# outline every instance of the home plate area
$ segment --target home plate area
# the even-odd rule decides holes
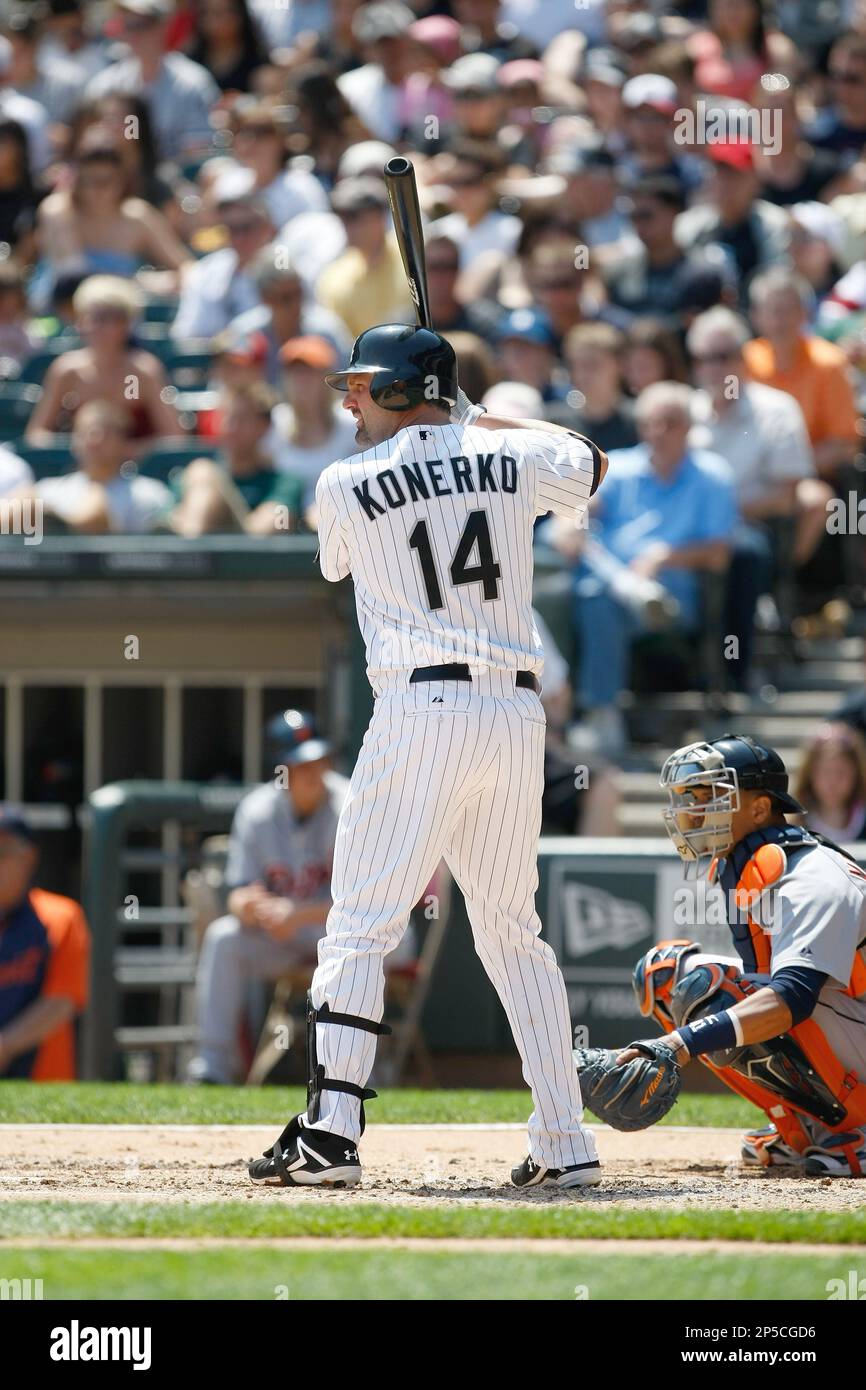
[[[246,1163],[274,1142],[277,1126],[0,1125],[0,1200],[151,1201],[216,1201],[441,1204],[463,1202],[521,1205],[574,1202],[613,1207],[652,1208],[700,1205],[701,1209],[847,1210],[863,1205],[864,1185],[855,1181],[810,1179],[780,1170],[750,1170],[739,1164],[739,1130],[662,1126],[632,1135],[593,1125],[605,1175],[600,1187],[562,1192],[552,1188],[519,1191],[509,1184],[510,1168],[525,1155],[525,1129],[518,1125],[370,1125],[359,1147],[365,1174],[361,1185],[348,1191],[257,1187],[248,1182]]]

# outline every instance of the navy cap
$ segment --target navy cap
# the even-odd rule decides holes
[[[503,317],[497,328],[499,340],[516,339],[555,349],[556,340],[549,317],[542,311],[533,307],[513,309]]]
[[[17,806],[0,804],[0,834],[7,833],[18,837],[32,844],[36,843],[35,835],[33,830],[23,817],[21,810]]]
[[[266,729],[266,738],[274,756],[284,765],[293,766],[318,760],[331,756],[331,744],[319,736],[312,713],[291,708],[282,711],[269,720]]]

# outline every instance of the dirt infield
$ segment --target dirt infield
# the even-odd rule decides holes
[[[573,1200],[624,1208],[688,1207],[740,1209],[841,1210],[862,1206],[866,1199],[866,1182],[807,1179],[796,1175],[745,1169],[738,1163],[739,1133],[733,1130],[660,1127],[633,1136],[596,1129],[605,1178],[598,1188],[568,1194],[546,1189],[522,1193],[509,1184],[509,1169],[525,1153],[525,1133],[521,1126],[370,1126],[361,1144],[364,1184],[349,1192],[252,1187],[244,1165],[276,1138],[274,1128],[235,1126],[66,1126],[0,1126],[0,1200],[150,1201],[357,1202],[443,1204],[456,1200],[515,1205]]]

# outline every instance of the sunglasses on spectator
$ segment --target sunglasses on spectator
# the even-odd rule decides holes
[[[658,207],[648,207],[633,208],[631,215],[632,222],[637,223],[652,220],[658,215]]]
[[[829,75],[832,82],[848,85],[855,85],[860,83],[863,79],[863,73],[855,69],[843,69],[831,70]]]
[[[93,323],[102,323],[115,322],[129,319],[129,314],[119,307],[107,306],[94,308],[89,311],[88,318]]]
[[[664,415],[659,414],[645,418],[644,424],[657,429],[672,430],[688,429],[688,421],[678,414]]]
[[[714,352],[702,353],[692,353],[692,359],[695,364],[705,365],[720,365],[731,360],[734,357],[739,355],[739,350],[732,346],[730,348]]]
[[[302,291],[300,286],[288,286],[278,291],[265,287],[262,292],[266,296],[268,301],[274,303],[289,303],[298,300],[301,296]]]
[[[259,222],[251,219],[243,222],[230,222],[225,224],[227,232],[230,238],[248,236],[253,235],[259,228]]]
[[[123,32],[127,34],[133,34],[146,32],[157,26],[161,22],[157,16],[142,16],[135,18],[125,15],[123,17]]]
[[[246,124],[239,127],[236,134],[239,137],[244,135],[259,139],[270,138],[279,138],[279,132],[272,126],[265,124]]]
[[[456,273],[459,268],[459,262],[456,260],[433,262],[428,261],[427,265],[428,273]]]

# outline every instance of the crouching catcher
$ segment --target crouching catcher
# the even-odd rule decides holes
[[[787,791],[788,777],[779,754],[747,737],[726,735],[716,741],[685,746],[666,760],[661,779],[671,802],[664,814],[667,830],[687,867],[709,855],[708,879],[720,887],[736,956],[709,956],[692,940],[671,940],[656,945],[636,965],[633,980],[641,1013],[655,1018],[668,1036],[634,1044],[618,1054],[575,1054],[584,1092],[591,1109],[593,1082],[608,1102],[628,1068],[638,1068],[638,1083],[625,1091],[633,1110],[652,1124],[673,1102],[679,1089],[678,1070],[697,1058],[731,1088],[764,1112],[769,1123],[744,1135],[742,1158],[749,1165],[790,1167],[811,1176],[866,1177],[866,874],[844,851],[819,835],[788,823],[786,816],[803,810]],[[648,1053],[669,1049],[668,1067],[653,1066]],[[649,1084],[656,1083],[642,1111],[639,1104]]]

